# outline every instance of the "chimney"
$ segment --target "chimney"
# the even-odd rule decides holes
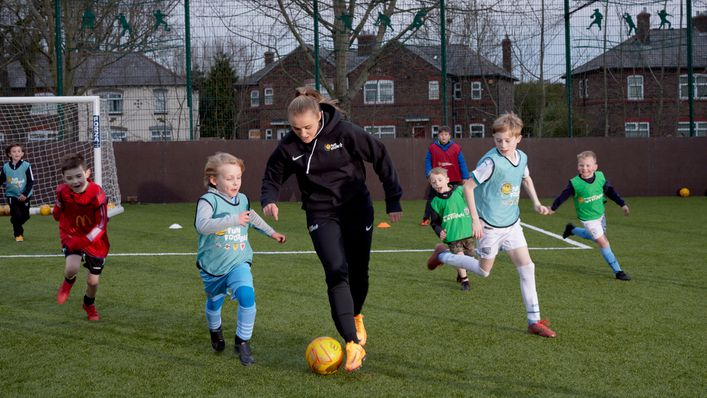
[[[637,29],[636,36],[640,43],[645,44],[649,43],[650,19],[651,14],[647,12],[645,7],[642,12],[637,15]]]
[[[703,34],[707,33],[707,11],[704,12],[700,13],[698,13],[695,17],[694,16],[692,21],[694,29],[701,34]]]
[[[274,52],[270,51],[266,51],[264,54],[264,61],[265,65],[269,65],[273,63],[274,59]]]
[[[372,34],[366,33],[360,33],[357,39],[358,45],[357,56],[369,56],[372,54],[375,44],[376,40],[376,36]]]
[[[502,45],[502,66],[505,71],[512,73],[512,60],[511,45],[511,41],[507,34],[501,43]]]

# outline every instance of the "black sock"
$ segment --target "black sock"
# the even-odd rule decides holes
[[[87,306],[93,305],[95,301],[95,297],[89,297],[86,295],[84,295],[84,304]]]
[[[75,276],[71,279],[69,279],[65,277],[65,281],[70,285],[73,285],[74,284],[76,280],[76,276]]]
[[[243,340],[239,337],[236,334],[235,338],[235,342],[237,346],[238,345],[244,342],[248,342],[248,340]]]

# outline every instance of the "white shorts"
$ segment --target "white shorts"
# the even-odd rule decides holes
[[[603,216],[599,219],[587,221],[581,221],[584,227],[591,235],[594,241],[596,240],[605,234],[606,230],[606,219],[605,215],[601,215]]]
[[[502,228],[498,228],[492,227],[481,221],[483,230],[483,236],[477,241],[477,253],[481,259],[494,259],[500,250],[507,251],[523,247],[527,247],[527,245],[519,219],[516,223],[508,227]]]

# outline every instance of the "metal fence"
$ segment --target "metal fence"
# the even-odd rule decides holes
[[[220,1],[158,0],[34,1],[9,0],[0,15],[0,86],[3,95],[100,95],[110,114],[109,129],[116,140],[135,141],[256,138],[277,139],[287,128],[285,106],[294,86],[311,85],[339,100],[353,120],[380,137],[432,137],[441,124],[451,125],[456,137],[484,137],[496,115],[512,109],[525,120],[525,134],[533,137],[566,136],[707,136],[707,0],[648,1],[529,0],[404,1],[354,2],[264,0]]]

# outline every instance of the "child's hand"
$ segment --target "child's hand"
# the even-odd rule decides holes
[[[393,224],[397,222],[401,219],[402,215],[402,212],[390,212],[392,213],[388,213],[389,218]]]
[[[20,197],[19,195],[18,199],[20,202],[25,202],[27,198],[24,194],[20,194]]]
[[[286,236],[282,234],[275,232],[270,236],[275,240],[277,240],[280,244],[284,244],[286,241]]]
[[[246,211],[239,214],[239,224],[242,226],[246,226],[250,221],[250,211]]]
[[[535,211],[542,215],[548,215],[550,210],[545,206],[542,205],[542,204],[538,204],[534,206]]]
[[[554,212],[551,208],[548,208],[548,213],[545,215],[551,215],[555,214],[555,210]]]
[[[475,239],[480,239],[483,235],[483,228],[479,220],[475,222],[472,222],[472,232]]]
[[[629,205],[626,205],[622,206],[623,211],[625,215],[625,216],[629,216],[630,212],[630,210],[628,206]]]
[[[439,235],[440,239],[444,241],[444,240],[446,237],[446,230],[442,230]]]

